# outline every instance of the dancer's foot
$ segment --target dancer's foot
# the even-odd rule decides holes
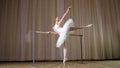
[[[93,25],[94,24],[90,24],[85,27],[92,27]]]
[[[65,58],[63,59],[63,63],[64,65],[67,60],[67,58]]]

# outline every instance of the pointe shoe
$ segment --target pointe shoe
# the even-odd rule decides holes
[[[85,27],[92,27],[93,25],[94,24],[90,24]]]
[[[63,63],[64,65],[67,60],[67,58],[65,58],[63,59]]]

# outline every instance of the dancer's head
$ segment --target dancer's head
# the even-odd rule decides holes
[[[56,22],[59,22],[60,21],[60,17],[56,17]]]

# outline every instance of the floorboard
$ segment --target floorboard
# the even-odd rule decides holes
[[[82,63],[79,61],[70,61],[66,62],[65,66],[64,64],[61,63],[63,62],[35,62],[34,66],[32,63],[33,62],[0,62],[0,68],[120,68],[120,60],[114,60],[110,61],[84,61],[84,63]]]

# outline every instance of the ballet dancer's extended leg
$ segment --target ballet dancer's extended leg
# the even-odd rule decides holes
[[[70,27],[70,31],[81,29],[88,28],[93,26],[93,24],[89,24],[89,25],[77,27]]]
[[[67,49],[64,44],[63,49],[63,63],[64,65],[67,59]]]

